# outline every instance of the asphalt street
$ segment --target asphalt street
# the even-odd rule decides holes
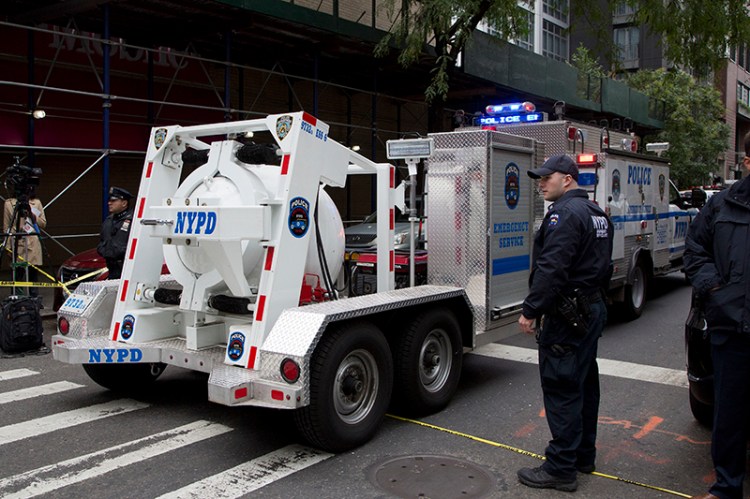
[[[451,404],[443,411],[415,422],[388,416],[374,440],[350,452],[333,456],[307,447],[295,432],[290,412],[250,408],[229,408],[207,402],[206,376],[170,366],[148,392],[126,397],[109,392],[92,382],[79,366],[56,363],[50,354],[0,358],[0,497],[258,497],[262,498],[529,497],[565,497],[565,492],[529,489],[517,482],[516,470],[539,465],[549,433],[544,416],[533,339],[519,334],[466,355],[460,387]],[[613,314],[600,343],[602,402],[600,408],[597,475],[579,475],[577,498],[652,498],[685,497],[705,491],[713,476],[710,455],[710,431],[696,424],[689,411],[684,362],[683,325],[689,306],[690,291],[681,275],[656,280],[643,317],[628,323]],[[45,322],[47,345],[55,324],[52,315]]]

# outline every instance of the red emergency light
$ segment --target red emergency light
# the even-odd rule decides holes
[[[576,159],[576,163],[584,165],[594,164],[598,163],[598,154],[578,154]]]

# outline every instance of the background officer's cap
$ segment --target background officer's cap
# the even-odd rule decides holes
[[[540,168],[530,170],[527,172],[529,176],[534,179],[538,179],[544,176],[550,175],[554,172],[560,172],[567,175],[571,175],[573,179],[578,180],[578,169],[574,160],[566,154],[551,156]]]
[[[124,188],[116,187],[111,187],[109,191],[109,200],[123,199],[129,201],[133,197],[131,193]]]

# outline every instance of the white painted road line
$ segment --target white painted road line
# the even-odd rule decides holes
[[[66,381],[57,382],[8,392],[0,393],[0,405],[11,402],[28,399],[40,396],[49,395],[83,387],[85,386],[82,385]]]
[[[39,374],[38,372],[27,369],[14,369],[16,370],[11,370],[0,372],[0,381],[3,381]]]
[[[0,480],[0,496],[5,499],[16,498],[28,498],[52,492],[63,487],[103,475],[107,473],[189,445],[233,430],[226,426],[206,421],[196,421],[196,422],[106,449],[40,468]]]
[[[6,426],[0,427],[0,445],[1,445],[67,428],[89,422],[137,410],[146,408],[150,405],[128,399],[121,399],[101,404],[50,415],[45,417]]]
[[[598,363],[600,374],[629,379],[688,388],[688,383],[686,371],[613,360],[598,358]],[[520,362],[538,364],[538,354],[536,349],[532,349],[498,344],[490,344],[481,347],[472,352],[479,355]]]
[[[158,499],[181,499],[188,498],[203,499],[208,497],[226,499],[238,498],[280,479],[332,457],[332,454],[299,445],[290,445],[217,474],[209,477],[177,490],[159,497]]]

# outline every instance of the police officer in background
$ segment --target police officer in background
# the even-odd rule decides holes
[[[109,272],[109,279],[120,279],[133,216],[130,202],[133,196],[125,189],[118,187],[111,187],[109,193],[108,207],[109,215],[104,221],[100,233],[100,241],[97,246],[97,251],[106,261]]]
[[[537,334],[539,366],[546,418],[552,435],[545,452],[546,461],[538,468],[524,468],[518,471],[519,482],[531,487],[573,491],[577,490],[577,472],[592,473],[595,469],[595,447],[600,391],[596,358],[598,341],[607,318],[606,306],[602,298],[611,276],[613,228],[608,217],[597,205],[589,200],[586,191],[578,187],[578,168],[573,159],[565,155],[557,155],[550,158],[540,168],[527,172],[531,178],[538,179],[545,200],[552,202],[534,241],[529,293],[524,302],[519,325],[524,334]],[[541,323],[537,333],[535,322]]]

